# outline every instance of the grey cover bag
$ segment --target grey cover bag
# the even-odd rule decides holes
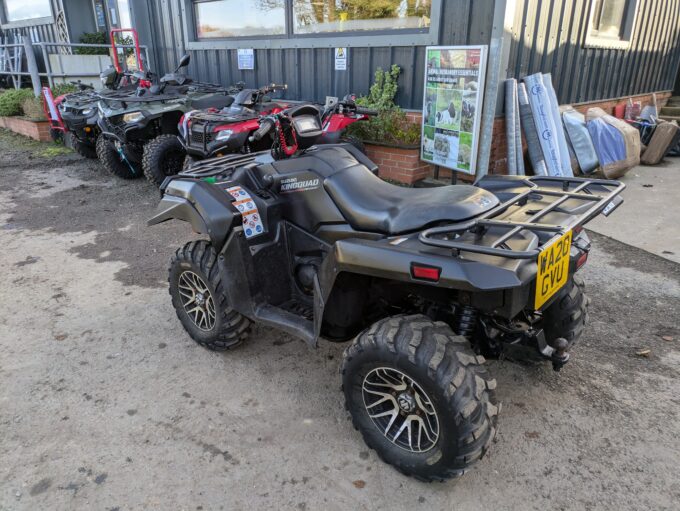
[[[591,136],[587,128],[584,115],[567,105],[563,107],[562,118],[566,132],[579,164],[580,169],[583,174],[590,174],[597,170],[599,166],[599,162]]]

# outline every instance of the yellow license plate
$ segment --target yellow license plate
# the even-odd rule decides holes
[[[572,239],[572,231],[570,230],[546,247],[541,250],[538,257],[538,264],[535,299],[535,310],[540,309],[568,280],[570,254],[570,250]]]

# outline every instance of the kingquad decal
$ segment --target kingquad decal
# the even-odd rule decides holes
[[[318,188],[320,183],[320,179],[316,178],[315,179],[299,180],[295,178],[288,178],[281,181],[280,193],[285,194],[285,193],[300,192],[306,191]]]
[[[239,186],[236,186],[225,189],[235,200],[232,204],[242,214],[243,227],[246,238],[250,238],[262,234],[264,230],[257,206],[247,191],[246,191]]]

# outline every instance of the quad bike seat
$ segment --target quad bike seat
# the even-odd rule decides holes
[[[418,189],[402,187],[388,183],[376,176],[364,165],[358,163],[342,170],[325,179],[324,186],[340,211],[354,229],[394,235],[417,230],[438,222],[458,222],[477,216],[496,206],[500,201],[495,195],[487,191],[471,185],[457,185]]]
[[[216,108],[220,109],[231,105],[234,101],[234,96],[218,95],[216,96],[210,96],[203,98],[196,99],[192,101],[192,106],[193,108],[201,110],[209,108]]]

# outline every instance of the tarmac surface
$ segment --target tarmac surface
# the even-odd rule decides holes
[[[344,345],[325,342],[311,351],[301,341],[266,327],[255,327],[250,340],[234,352],[215,354],[199,347],[185,334],[171,307],[166,281],[167,263],[173,251],[191,238],[189,227],[177,222],[146,228],[159,193],[144,180],[125,182],[105,174],[98,164],[0,131],[0,265],[3,279],[0,301],[0,510],[208,510],[273,509],[318,510],[373,509],[387,510],[572,509],[677,509],[680,498],[680,264],[631,245],[614,219],[627,216],[642,229],[654,229],[659,241],[678,238],[678,218],[657,222],[657,209],[635,214],[624,209],[637,200],[636,186],[628,187],[626,204],[592,235],[594,248],[583,271],[591,298],[591,323],[567,366],[558,374],[548,364],[521,360],[489,361],[502,405],[498,438],[485,458],[456,483],[424,484],[405,477],[380,461],[352,427],[343,405],[338,370]],[[675,191],[664,190],[646,169],[638,169],[657,193],[678,193],[678,166],[673,165]],[[664,250],[676,251],[676,245],[658,245]]]

